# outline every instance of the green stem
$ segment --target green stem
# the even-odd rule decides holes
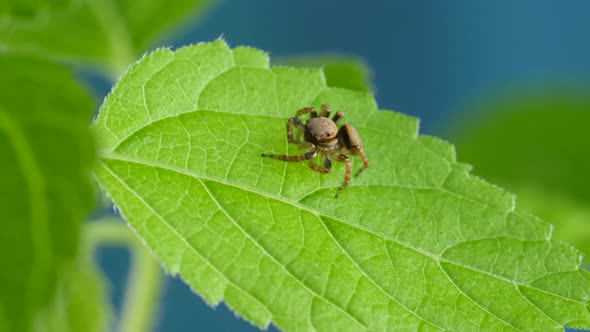
[[[152,325],[161,291],[163,275],[159,264],[139,241],[136,235],[130,230],[128,226],[119,219],[106,219],[91,223],[86,226],[87,241],[89,248],[93,249],[100,245],[123,245],[129,247],[132,255],[132,265],[130,273],[118,330],[122,332],[139,332],[148,331]]]

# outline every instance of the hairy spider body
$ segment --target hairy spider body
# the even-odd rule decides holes
[[[338,189],[335,196],[337,198],[342,190],[350,183],[352,171],[352,163],[347,155],[357,155],[363,160],[363,166],[357,171],[356,176],[369,167],[369,162],[363,149],[362,139],[355,128],[349,124],[345,124],[338,129],[337,124],[340,119],[344,117],[344,112],[338,111],[330,120],[329,116],[332,110],[326,105],[321,106],[322,111],[319,117],[317,112],[314,108],[310,107],[303,108],[298,111],[295,116],[290,118],[287,123],[287,136],[289,143],[297,144],[302,148],[307,148],[310,150],[303,154],[294,156],[286,155],[262,154],[262,156],[289,162],[293,162],[306,160],[310,160],[309,167],[321,173],[327,173],[331,171],[331,160],[346,163],[346,170],[344,182]],[[304,124],[299,117],[308,113],[310,114],[308,121]],[[313,161],[318,155],[322,158],[323,167],[317,164]],[[293,133],[293,127],[297,129],[294,137]],[[301,142],[302,135],[304,142]]]

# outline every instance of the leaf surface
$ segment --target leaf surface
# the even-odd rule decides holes
[[[49,311],[57,289],[73,260],[77,257],[81,219],[86,217],[93,205],[94,197],[89,177],[90,168],[95,159],[95,150],[87,125],[93,106],[92,100],[67,71],[61,67],[42,62],[4,56],[0,58],[0,150],[0,208],[2,219],[2,229],[0,233],[0,264],[2,268],[0,275],[0,331],[27,331],[32,328],[31,321],[43,327],[42,313]]]
[[[327,86],[322,70],[269,67],[266,54],[251,48],[230,49],[222,40],[175,50],[162,49],[146,56],[130,69],[108,96],[93,127],[99,141],[101,157],[95,175],[128,221],[172,274],[178,274],[211,305],[224,301],[244,318],[263,328],[271,322],[284,330],[398,330],[403,329],[444,330],[561,330],[563,326],[590,327],[587,303],[590,292],[590,275],[579,268],[580,254],[568,245],[551,240],[551,226],[515,208],[513,196],[468,174],[469,167],[456,162],[452,145],[432,137],[419,136],[417,120],[394,112],[378,110],[372,96],[362,92]],[[344,165],[334,162],[331,174],[319,174],[301,163],[288,163],[259,157],[261,153],[303,153],[287,143],[284,124],[298,109],[323,103],[346,111],[345,121],[354,124],[362,136],[371,166],[334,200],[335,191],[344,179]],[[354,159],[355,170],[360,166],[359,159]]]

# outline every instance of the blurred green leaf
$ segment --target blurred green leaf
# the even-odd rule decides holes
[[[41,314],[36,317],[35,331],[77,332],[81,331],[88,332],[104,332],[109,330],[109,320],[112,314],[107,296],[108,292],[102,276],[94,264],[91,257],[83,252],[82,257],[63,268],[53,300]]]
[[[580,219],[580,211],[590,210],[590,191],[587,187],[590,183],[590,136],[587,131],[590,120],[590,97],[586,94],[569,93],[559,89],[553,89],[549,91],[514,93],[507,97],[479,106],[478,115],[470,116],[457,122],[448,132],[458,149],[460,159],[475,165],[475,173],[520,194],[519,199],[523,200],[530,211],[546,220],[552,220],[556,225],[556,238],[570,242],[590,255],[590,218]]]
[[[0,301],[0,327],[9,327],[8,331],[26,331],[40,312],[46,310],[53,297],[66,267],[76,258],[79,244],[80,224],[93,206],[94,196],[89,177],[89,171],[95,159],[95,149],[87,126],[93,107],[92,100],[67,71],[60,67],[39,61],[0,56],[0,154],[0,208],[2,219],[2,229],[0,233],[0,263],[3,271],[0,275],[1,296]]]
[[[38,15],[43,15],[44,12],[54,10],[61,10],[73,4],[71,3],[78,0],[3,0],[0,4],[0,15],[2,14],[16,18],[27,19],[33,18]]]
[[[564,325],[590,328],[590,314],[587,308],[590,291],[590,274],[579,269],[580,254],[568,245],[550,239],[551,226],[516,209],[513,196],[468,174],[469,167],[456,162],[453,147],[444,141],[417,134],[417,120],[394,112],[378,111],[373,98],[366,93],[327,86],[321,70],[280,67],[269,68],[266,54],[251,48],[230,49],[221,40],[175,50],[162,49],[150,54],[132,67],[108,96],[93,127],[100,143],[100,162],[95,175],[123,214],[171,274],[178,274],[212,306],[223,300],[236,312],[258,326],[265,327],[271,322],[284,330],[562,330]],[[336,200],[333,195],[345,176],[342,163],[335,163],[332,174],[319,174],[301,163],[288,163],[260,157],[261,152],[300,154],[285,138],[285,122],[298,108],[324,103],[346,111],[346,121],[355,124],[363,138],[372,167],[351,183]]]
[[[178,27],[179,23],[202,13],[210,5],[210,0],[187,0],[173,1],[153,0],[137,1],[125,0],[113,1],[109,0],[67,1],[28,1],[23,3],[19,0],[0,5],[0,49],[15,54],[25,54],[55,60],[98,65],[120,74],[153,43],[165,31]]]
[[[583,259],[588,269],[590,261],[590,229],[590,205],[584,204],[569,197],[544,190],[542,186],[536,186],[530,188],[520,187],[516,188],[519,194],[518,199],[519,205],[525,210],[534,212],[536,215],[541,216],[546,220],[556,220],[555,227],[553,231],[554,238],[566,241],[575,246],[586,254]]]
[[[326,78],[326,82],[329,87],[337,87],[366,92],[372,91],[371,78],[372,80],[372,74],[367,64],[361,59],[356,57],[340,55],[308,55],[306,56],[298,56],[282,58],[275,62],[278,65],[286,65],[311,68],[322,68]]]

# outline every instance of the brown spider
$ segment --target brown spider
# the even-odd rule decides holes
[[[356,177],[370,165],[363,149],[361,138],[356,129],[350,124],[346,124],[338,129],[336,124],[345,114],[341,111],[336,112],[332,119],[328,119],[332,109],[328,106],[323,104],[321,107],[322,111],[319,117],[317,111],[311,107],[305,107],[296,112],[296,116],[289,119],[287,123],[287,136],[289,143],[299,144],[300,148],[308,148],[311,150],[303,154],[292,156],[286,155],[262,154],[262,156],[289,162],[293,162],[306,160],[310,160],[309,167],[321,173],[327,173],[331,171],[331,159],[346,163],[346,172],[344,182],[338,189],[334,198],[337,198],[342,190],[350,183],[352,171],[352,162],[346,155],[358,155],[362,160],[364,165],[356,173]],[[307,113],[311,113],[306,125],[298,117]],[[323,167],[316,164],[313,160],[319,154],[323,160]],[[295,138],[293,136],[293,125],[298,129]],[[305,142],[300,143],[300,139],[302,134]]]

